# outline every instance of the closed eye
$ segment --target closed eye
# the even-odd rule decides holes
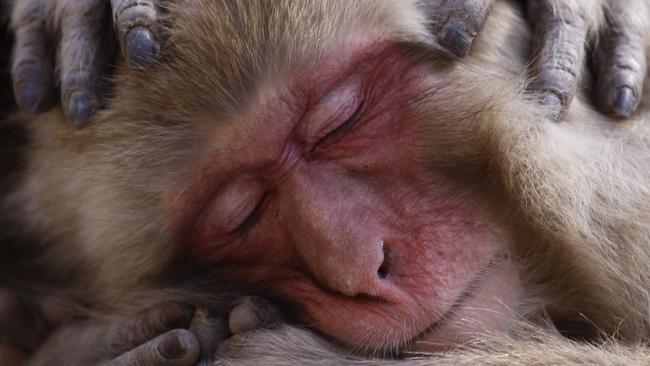
[[[220,242],[233,240],[238,236],[244,233],[254,225],[259,219],[268,196],[266,187],[256,179],[246,179],[236,181],[227,186],[218,194],[214,197],[211,205],[206,209],[204,218],[202,219],[203,225],[206,229],[209,237]]]
[[[259,221],[262,216],[267,199],[268,193],[265,193],[259,200],[257,204],[246,218],[234,229],[228,235],[232,237],[237,237],[245,234],[249,230]]]
[[[327,134],[317,142],[313,149],[314,150],[325,149],[330,145],[336,142],[348,133],[357,123],[361,118],[363,114],[365,105],[363,99],[358,105],[355,111],[351,114],[349,118],[343,122],[343,123]]]

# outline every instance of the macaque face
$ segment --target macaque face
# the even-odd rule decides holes
[[[444,155],[445,121],[436,121],[424,95],[440,83],[432,58],[409,55],[408,47],[380,39],[345,41],[344,53],[325,58],[317,65],[307,65],[294,76],[286,75],[283,84],[260,85],[250,108],[218,128],[203,141],[200,162],[188,186],[169,205],[170,217],[198,258],[224,267],[236,278],[263,284],[280,295],[302,306],[308,324],[344,343],[369,349],[397,349],[415,338],[443,344],[465,340],[461,334],[478,327],[502,327],[494,317],[516,298],[517,276],[509,259],[510,243],[501,225],[469,183],[450,179],[432,157]],[[477,324],[458,325],[457,320],[470,316]],[[481,316],[468,315],[477,306],[485,312]]]
[[[52,232],[80,244],[75,250],[91,262],[104,288],[168,271],[165,260],[173,256],[172,246],[191,253],[206,264],[229,274],[227,281],[250,284],[299,306],[302,323],[360,351],[430,350],[466,341],[479,331],[507,329],[509,311],[519,305],[520,287],[511,231],[504,219],[507,205],[491,187],[496,178],[488,173],[492,157],[482,144],[481,126],[499,117],[500,108],[512,105],[506,89],[516,87],[506,78],[493,78],[468,64],[477,62],[468,57],[463,64],[444,62],[431,51],[425,20],[415,2],[371,1],[257,2],[220,2],[193,0],[189,6],[170,5],[168,38],[161,51],[161,61],[145,70],[118,69],[114,100],[85,129],[73,132],[55,123],[34,123],[35,152],[29,199],[45,197],[30,217],[41,216]],[[54,210],[47,199],[66,202],[68,208]],[[79,232],[60,231],[74,223]]]

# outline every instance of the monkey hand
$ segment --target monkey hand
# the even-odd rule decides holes
[[[231,336],[238,336],[254,330],[261,329],[272,328],[279,324],[280,318],[276,309],[267,302],[257,297],[244,297],[233,307],[227,317],[223,317],[217,314],[201,309],[197,310],[189,329],[198,339],[201,350],[199,365],[212,365],[216,361],[215,354],[219,346]]]
[[[529,19],[534,28],[533,39],[533,67],[536,73],[536,80],[533,84],[534,88],[542,92],[542,103],[564,109],[570,104],[575,95],[585,63],[587,49],[591,49],[591,59],[597,77],[595,95],[597,105],[606,112],[618,117],[629,117],[637,108],[641,99],[643,83],[646,75],[646,57],[645,53],[648,31],[646,30],[650,15],[648,2],[644,0],[607,0],[593,1],[571,0],[528,0],[528,11]]]
[[[188,366],[195,365],[199,355],[199,345],[195,336],[187,329],[194,313],[194,307],[174,302],[170,302],[147,310],[131,318],[114,320],[108,323],[86,320],[74,321],[58,328],[28,361],[29,366],[54,365],[90,365],[117,366],[145,365]]]
[[[644,0],[600,0],[594,1],[572,0],[527,0],[527,9],[530,22],[534,29],[532,62],[534,74],[533,89],[541,93],[541,102],[560,114],[566,110],[574,98],[585,64],[587,49],[591,50],[594,70],[597,76],[595,97],[597,105],[605,111],[619,117],[630,117],[641,101],[642,88],[646,73],[646,59],[645,52],[648,32],[646,28],[650,17],[649,3]],[[466,56],[495,2],[491,0],[432,0],[430,12],[433,16],[433,31],[439,45],[457,56]]]
[[[115,32],[122,52],[130,67],[143,68],[155,61],[160,49],[157,22],[157,0],[110,0],[111,14],[105,0],[78,1],[74,0],[13,0],[12,19],[11,25],[15,35],[12,68],[14,91],[18,105],[23,110],[35,113],[47,111],[56,104],[57,83],[60,89],[60,100],[69,121],[74,125],[80,125],[94,115],[99,106],[104,85],[102,79],[113,57]],[[56,38],[54,47],[50,46],[52,35]]]
[[[261,299],[248,297],[240,300],[227,317],[202,309],[197,309],[193,306],[176,302],[170,302],[147,310],[131,318],[115,320],[109,324],[99,324],[86,321],[80,321],[61,327],[52,335],[29,361],[29,365],[36,366],[55,364],[98,364],[104,366],[132,366],[141,365],[164,366],[187,366],[212,364],[215,351],[220,343],[232,335],[238,335],[259,328],[267,328],[277,323],[279,318],[274,308]]]

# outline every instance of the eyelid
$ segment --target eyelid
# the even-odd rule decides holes
[[[314,144],[326,137],[330,133],[335,130],[352,116],[355,114],[361,101],[361,88],[360,81],[356,78],[349,80],[327,93],[318,103],[310,113],[304,132],[308,142]]]
[[[240,180],[232,183],[224,189],[216,196],[206,219],[207,223],[213,232],[218,235],[227,235],[234,232],[254,213],[264,194],[262,185],[258,180],[252,179],[247,180]]]

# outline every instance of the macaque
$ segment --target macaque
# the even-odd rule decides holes
[[[166,5],[163,36],[144,64],[116,69],[113,94],[85,127],[76,129],[65,121],[77,116],[62,82],[62,106],[25,121],[29,137],[21,179],[4,203],[7,220],[44,243],[2,258],[2,280],[17,272],[17,286],[36,268],[46,271],[46,280],[86,302],[87,319],[74,321],[56,331],[34,357],[33,363],[128,365],[169,355],[151,364],[193,364],[199,359],[217,364],[395,364],[380,358],[399,357],[414,365],[642,364],[650,358],[650,208],[650,148],[647,104],[642,97],[650,13],[646,1],[529,1],[526,9],[513,2],[483,2],[477,29],[459,33],[448,30],[455,17],[437,21],[435,12],[452,2],[380,1],[228,1],[190,0]],[[459,62],[444,56],[439,41],[431,37],[433,26],[454,54],[466,56]],[[593,75],[586,72],[583,45],[593,40]],[[530,66],[533,82],[527,82],[530,38],[536,54]],[[152,349],[138,347],[151,341],[167,351],[151,355]],[[525,20],[524,11],[534,14],[532,33]],[[602,111],[590,108],[591,92]],[[615,116],[630,116],[639,109],[629,121],[616,121]],[[251,330],[258,322],[271,329]]]

